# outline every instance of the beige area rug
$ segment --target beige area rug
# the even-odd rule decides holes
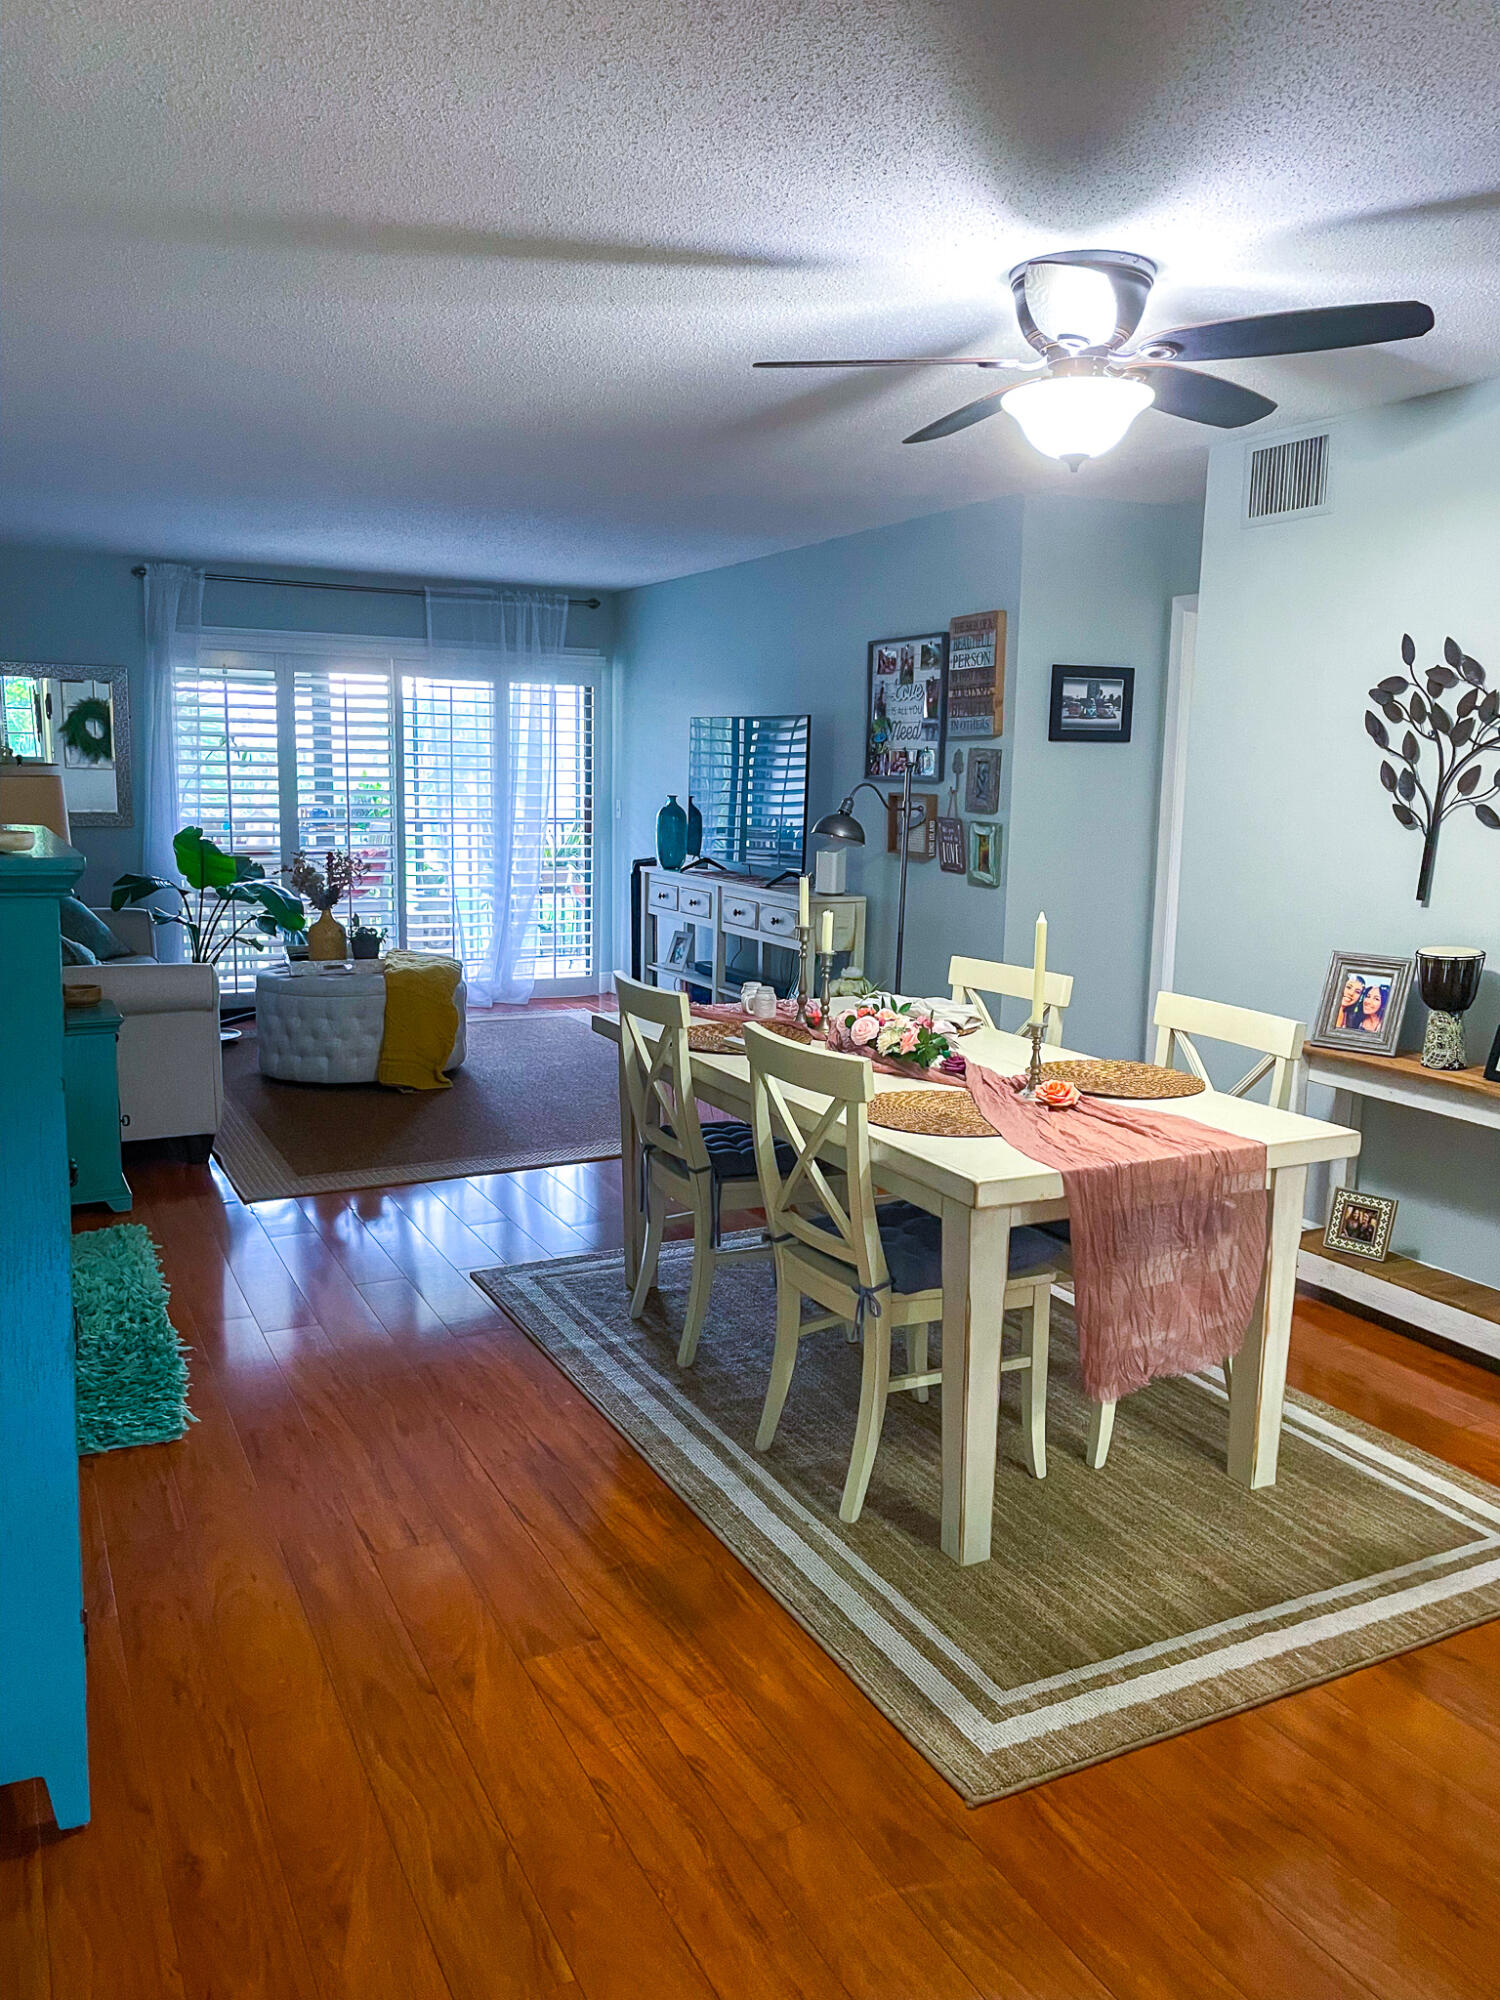
[[[1277,1486],[1251,1495],[1224,1475],[1227,1404],[1218,1374],[1162,1383],[1122,1402],[1108,1465],[1092,1474],[1083,1460],[1086,1413],[1066,1309],[1055,1314],[1045,1481],[1025,1469],[1013,1386],[1003,1406],[992,1561],[961,1570],[939,1552],[939,1398],[893,1397],[862,1520],[846,1528],[836,1514],[858,1402],[859,1351],[833,1329],[805,1342],[777,1440],[764,1456],[751,1448],[770,1363],[774,1284],[768,1261],[721,1274],[694,1369],[680,1372],[673,1359],[690,1270],[690,1247],[668,1245],[645,1322],[631,1323],[618,1253],[476,1273],[476,1281],[544,1350],[972,1806],[1321,1681],[1500,1615],[1500,1491],[1301,1395],[1289,1399]]]
[[[325,1086],[279,1082],[260,1076],[253,1030],[224,1051],[225,1102],[214,1151],[242,1199],[250,1201],[418,1182],[616,1156],[620,1152],[617,1051],[589,1029],[587,1013],[550,1010],[467,1020],[467,1059],[446,1092],[399,1092],[372,1084]]]

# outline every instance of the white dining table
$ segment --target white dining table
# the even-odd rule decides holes
[[[962,1565],[989,1559],[994,1498],[1004,1288],[1012,1227],[1063,1218],[1068,1212],[1061,1176],[999,1138],[948,1138],[905,1133],[870,1125],[871,1164],[879,1187],[942,1218],[942,1550]],[[1362,1140],[1356,1130],[1210,1090],[1189,1097],[1151,1101],[1150,1109],[1265,1143],[1269,1197],[1268,1255],[1255,1311],[1232,1369],[1226,1463],[1228,1476],[1252,1490],[1275,1483],[1308,1167],[1357,1155]],[[743,1054],[693,1052],[694,1091],[700,1099],[738,1118],[750,1116],[749,1068]],[[636,1199],[638,1142],[622,1072],[620,1093],[624,1249],[627,1285],[634,1285],[645,1226]],[[1024,1070],[1030,1046],[1022,1036],[983,1026],[960,1043],[965,1056],[1004,1076]],[[827,1101],[788,1088],[788,1103],[815,1119]],[[601,1014],[592,1018],[594,1032],[620,1043],[618,1016]],[[875,1072],[875,1090],[912,1089],[913,1078]],[[1046,1060],[1065,1060],[1080,1053],[1048,1045]],[[828,1141],[837,1150],[838,1127]]]

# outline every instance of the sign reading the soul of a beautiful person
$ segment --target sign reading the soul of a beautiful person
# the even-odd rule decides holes
[[[872,642],[869,647],[869,701],[866,778],[900,778],[909,766],[915,778],[935,778],[942,768],[946,715],[947,633],[930,633]]]

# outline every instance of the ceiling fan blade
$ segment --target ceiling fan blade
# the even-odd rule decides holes
[[[904,358],[758,361],[751,366],[762,369],[784,369],[972,366],[989,369],[1010,369],[1031,367],[1036,364],[1008,359],[981,357],[908,357]]]
[[[999,413],[1001,406],[1000,398],[1007,391],[997,390],[948,414],[905,438],[904,443],[913,444],[931,441],[947,436]]]
[[[1211,361],[1287,355],[1376,344],[1422,336],[1435,325],[1432,309],[1418,301],[1392,301],[1350,306],[1297,310],[1179,328],[1152,335],[1141,343],[1140,352],[1149,358]]]
[[[1270,414],[1277,408],[1275,401],[1237,384],[1170,363],[1134,370],[1155,390],[1155,408],[1180,418],[1224,429],[1243,427]]]

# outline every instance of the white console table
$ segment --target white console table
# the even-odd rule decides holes
[[[705,870],[674,871],[657,867],[641,871],[644,974],[650,983],[690,984],[710,989],[713,1002],[735,999],[745,979],[770,980],[783,990],[796,975],[798,890],[795,880],[772,886],[761,879],[732,876]],[[844,956],[849,969],[864,969],[866,901],[861,895],[812,895],[810,909],[815,942],[823,910],[832,910],[834,952]],[[672,938],[683,928],[691,932],[687,965],[668,964]]]
[[[1500,1358],[1500,1294],[1457,1276],[1396,1256],[1379,1264],[1331,1255],[1322,1248],[1320,1231],[1304,1238],[1298,1273],[1307,1282],[1488,1355]],[[1412,1054],[1384,1057],[1305,1044],[1306,1081],[1333,1089],[1332,1121],[1361,1130],[1364,1104],[1369,1099],[1500,1131],[1500,1084],[1486,1079],[1479,1065],[1460,1071],[1429,1070]],[[1330,1165],[1331,1187],[1358,1186],[1358,1155]]]

